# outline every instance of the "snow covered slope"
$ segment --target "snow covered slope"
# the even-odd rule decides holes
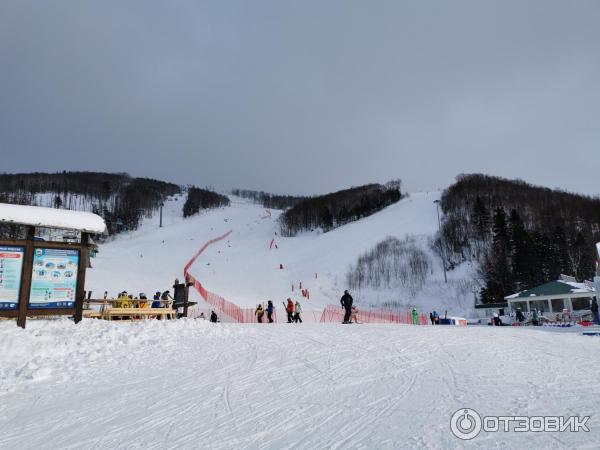
[[[18,329],[13,322],[0,322],[0,449],[262,449],[537,448],[597,448],[600,441],[600,397],[598,338],[513,327],[419,327],[396,325],[297,325],[211,324],[201,320],[151,321],[144,323],[113,323],[86,319],[78,325],[66,320],[29,321],[27,330]],[[451,414],[468,406],[483,415],[590,416],[589,433],[482,433],[470,442],[460,441],[449,432]]]
[[[116,238],[113,242],[101,246],[99,255],[93,262],[94,269],[88,272],[87,287],[99,296],[107,289],[112,296],[122,289],[135,294],[141,292],[150,293],[168,288],[177,276],[181,279],[184,265],[205,242],[232,230],[228,238],[209,247],[189,270],[206,288],[243,307],[251,307],[270,298],[278,304],[288,297],[301,300],[305,310],[321,310],[325,304],[337,303],[346,286],[345,277],[348,268],[363,253],[388,236],[413,236],[430,255],[434,265],[428,286],[415,298],[400,291],[385,294],[403,305],[416,305],[425,310],[435,307],[462,314],[472,308],[472,293],[466,288],[468,268],[450,273],[450,285],[444,285],[440,261],[430,250],[430,239],[438,228],[434,202],[440,193],[416,193],[372,216],[325,233],[314,231],[291,239],[278,236],[277,219],[281,211],[271,211],[269,216],[262,207],[233,196],[231,207],[209,211],[187,219],[181,218],[182,198],[166,203],[163,228],[158,228],[158,217],[146,220],[139,230]],[[362,307],[380,302],[379,292],[354,292],[355,299]],[[299,283],[310,291],[310,300],[305,301],[300,295]]]

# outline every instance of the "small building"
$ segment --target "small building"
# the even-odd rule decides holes
[[[530,312],[534,309],[541,313],[550,314],[559,314],[566,310],[578,316],[590,311],[592,299],[594,298],[596,293],[593,284],[589,282],[581,283],[576,282],[574,278],[562,275],[559,280],[549,282],[533,288],[516,293],[505,298],[508,304],[510,313],[516,313],[518,308],[524,313]]]
[[[493,317],[495,313],[499,316],[503,316],[508,314],[508,302],[496,302],[498,303],[476,304],[475,306],[475,310],[478,317],[484,319]]]

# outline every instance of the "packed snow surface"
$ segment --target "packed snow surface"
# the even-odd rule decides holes
[[[159,229],[157,216],[147,219],[138,231],[116,237],[112,242],[101,245],[99,254],[92,262],[93,268],[87,272],[86,285],[98,298],[105,290],[112,296],[123,290],[135,295],[142,292],[148,294],[170,288],[175,278],[182,279],[183,266],[208,241],[233,230],[227,238],[208,247],[189,271],[209,290],[242,307],[252,307],[272,299],[276,306],[289,297],[301,302],[305,311],[321,311],[326,304],[337,304],[346,286],[346,274],[351,264],[355,264],[358,257],[388,236],[412,236],[429,255],[432,263],[430,277],[424,290],[414,297],[398,288],[389,292],[351,292],[359,307],[373,306],[388,300],[394,300],[398,307],[405,309],[415,305],[424,311],[436,308],[440,311],[448,309],[449,314],[464,314],[473,310],[473,294],[468,279],[470,275],[469,268],[460,268],[449,273],[449,283],[445,285],[439,258],[431,250],[431,239],[438,228],[435,200],[439,198],[439,192],[413,194],[375,214],[326,233],[316,230],[291,238],[283,238],[279,235],[278,218],[282,211],[266,211],[260,206],[233,196],[231,206],[207,211],[186,219],[181,218],[182,196],[165,203],[163,227]],[[300,284],[310,292],[310,300],[305,300],[300,294]],[[195,301],[200,297],[193,291]]]
[[[483,415],[590,415],[589,433],[482,433],[467,445],[471,448],[597,448],[600,444],[600,359],[598,355],[600,339],[577,334],[507,327],[446,327],[387,325],[305,325],[212,324],[201,320],[151,321],[143,323],[113,323],[86,319],[77,325],[65,320],[29,320],[27,330],[18,329],[13,322],[0,322],[0,449],[109,449],[132,448],[155,449],[207,448],[214,449],[284,449],[351,448],[368,449],[429,448],[461,448],[467,444],[451,435],[449,424],[452,413],[468,406]]]
[[[98,215],[88,212],[67,210],[36,206],[19,205],[0,203],[0,222],[29,225],[41,227],[49,227],[70,230],[75,230],[98,234],[103,234],[106,230],[106,226],[104,220]]]

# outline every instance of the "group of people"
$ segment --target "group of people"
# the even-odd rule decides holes
[[[284,302],[284,306],[287,314],[287,323],[302,323],[302,317],[301,319],[302,309],[301,305],[298,300],[294,303],[291,298],[287,298],[287,303]],[[267,303],[267,305],[265,309],[262,304],[259,304],[255,310],[255,315],[257,318],[258,323],[263,323],[263,319],[266,312],[268,323],[272,323],[275,321],[273,319],[274,307],[273,303],[270,299]]]
[[[263,322],[263,318],[266,312],[268,323],[273,323],[274,322],[272,316],[273,316],[274,308],[273,302],[270,299],[267,303],[267,305],[265,309],[262,304],[258,305],[255,311],[255,315],[257,318],[258,323],[262,323]]]
[[[115,307],[122,308],[138,308],[145,309],[149,307],[150,301],[145,293],[139,293],[139,295],[134,297],[134,296],[126,291],[122,291],[118,295],[115,303]],[[168,303],[173,300],[170,295],[170,291],[168,290],[162,292],[158,291],[154,294],[153,299],[150,305],[151,308],[164,308],[168,307]],[[108,292],[105,291],[104,296],[105,300],[108,296]]]

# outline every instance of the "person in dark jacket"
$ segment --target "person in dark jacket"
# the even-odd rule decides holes
[[[591,310],[594,320],[595,323],[600,325],[599,309],[598,305],[597,300],[596,298],[593,298],[591,306]]]
[[[272,317],[274,310],[274,306],[271,300],[268,301],[266,312],[267,310],[267,316],[269,323],[273,323],[274,322]]]
[[[214,311],[211,311],[210,322],[215,323],[217,323],[218,319],[217,315]]]
[[[516,318],[518,322],[523,322],[525,319],[525,317],[523,313],[519,307],[516,312]]]
[[[351,323],[350,321],[351,311],[353,303],[353,299],[351,295],[349,294],[348,290],[344,290],[344,294],[341,298],[340,302],[345,311],[343,322],[344,324]]]

